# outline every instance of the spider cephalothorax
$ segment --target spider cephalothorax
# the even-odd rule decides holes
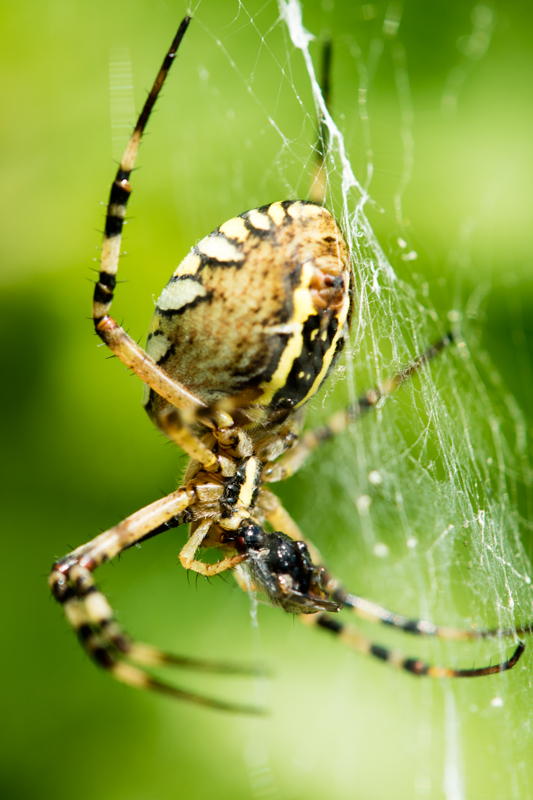
[[[487,675],[514,667],[524,648],[520,642],[511,658],[493,666],[463,670],[434,667],[379,646],[328,614],[347,608],[367,619],[392,625],[411,633],[466,639],[492,635],[516,635],[517,631],[458,631],[404,618],[344,590],[338,581],[328,573],[319,554],[266,485],[292,475],[319,444],[342,430],[425,364],[451,340],[448,334],[380,388],[373,390],[317,431],[302,433],[306,400],[314,395],[329,373],[346,340],[354,298],[348,249],[338,223],[320,203],[297,200],[272,203],[234,217],[199,242],[182,261],[159,298],[144,352],[109,315],[118,269],[122,228],[131,190],[130,177],[146,123],[190,21],[187,17],[181,24],[145,104],[124,155],[110,192],[100,271],[93,298],[93,317],[97,336],[145,383],[145,406],[154,423],[191,457],[181,486],[55,562],[48,583],[89,656],[123,682],[225,710],[256,710],[199,696],[156,679],[146,668],[173,665],[218,671],[243,671],[231,666],[170,655],[148,645],[132,641],[119,626],[105,597],[95,586],[93,570],[132,546],[188,522],[189,537],[180,554],[182,566],[208,577],[232,568],[241,587],[261,591],[271,603],[327,629],[356,649],[416,674],[443,677]],[[198,551],[209,547],[222,551],[223,559],[209,564],[196,557]],[[323,169],[319,169],[314,186],[323,187]]]

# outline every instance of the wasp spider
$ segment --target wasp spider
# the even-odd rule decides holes
[[[229,220],[199,242],[178,267],[160,296],[149,331],[146,353],[109,314],[115,287],[124,218],[131,190],[130,177],[144,129],[191,19],[183,19],[143,108],[112,185],[107,211],[100,272],[94,293],[93,316],[97,335],[145,384],[144,405],[154,424],[191,457],[180,489],[129,516],[124,521],[55,562],[48,582],[88,655],[121,682],[218,708],[241,711],[255,710],[196,695],[151,676],[149,668],[171,665],[218,671],[246,671],[228,665],[174,656],[130,639],[115,620],[112,609],[93,581],[93,570],[130,547],[177,526],[189,524],[189,537],[179,556],[183,567],[208,577],[232,569],[240,586],[261,591],[272,604],[336,635],[351,647],[420,676],[467,677],[487,675],[513,668],[525,649],[521,641],[510,659],[492,666],[459,670],[429,665],[372,643],[351,626],[339,621],[336,613],[346,608],[362,618],[393,626],[409,633],[464,640],[519,632],[515,631],[459,631],[405,618],[346,591],[326,569],[317,550],[306,539],[266,484],[287,478],[300,467],[310,452],[400,384],[448,343],[449,336],[442,339],[380,389],[370,392],[353,408],[334,416],[322,429],[302,434],[306,401],[321,387],[344,345],[349,328],[353,301],[351,259],[341,231],[331,214],[318,202],[297,201],[274,202]],[[224,556],[215,563],[205,563],[196,557],[200,548],[217,548]]]

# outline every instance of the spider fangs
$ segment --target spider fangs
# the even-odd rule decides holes
[[[176,269],[157,303],[145,353],[109,315],[118,269],[122,229],[131,188],[130,177],[145,126],[190,21],[187,17],[181,24],[143,108],[112,185],[107,212],[100,271],[93,298],[93,317],[97,336],[145,383],[145,408],[156,425],[191,457],[180,489],[142,509],[54,563],[48,584],[87,653],[121,682],[220,709],[255,713],[256,709],[204,697],[159,680],[148,671],[153,667],[174,666],[221,672],[247,672],[233,665],[176,656],[131,640],[120,627],[106,598],[96,587],[92,571],[126,549],[184,523],[190,523],[190,535],[179,556],[183,566],[208,577],[232,568],[241,587],[260,589],[273,604],[329,631],[353,648],[415,674],[436,677],[473,677],[503,671],[515,666],[525,647],[519,641],[512,657],[492,666],[461,670],[432,666],[378,645],[329,614],[346,607],[367,620],[384,623],[410,633],[457,639],[515,635],[521,631],[461,631],[403,617],[348,592],[326,570],[319,555],[265,484],[283,479],[294,473],[321,442],[338,433],[412,375],[448,344],[450,336],[445,336],[379,389],[375,389],[317,431],[302,433],[305,403],[322,385],[344,345],[352,310],[353,288],[348,250],[338,224],[320,203],[296,200],[272,203],[229,220],[197,244]],[[212,565],[196,558],[198,548],[218,548],[225,556]]]

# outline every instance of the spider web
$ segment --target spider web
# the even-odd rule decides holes
[[[348,588],[400,613],[462,628],[516,628],[533,618],[530,565],[522,542],[529,529],[531,480],[525,420],[481,346],[484,288],[466,293],[458,266],[468,258],[468,221],[464,226],[447,273],[448,293],[417,252],[403,206],[414,166],[414,119],[406,51],[401,41],[401,5],[360,5],[352,26],[335,40],[334,75],[349,69],[351,86],[333,84],[334,114],[327,110],[316,75],[320,51],[320,13],[293,0],[277,4],[245,2],[215,7],[202,2],[192,9],[201,42],[197,65],[199,101],[195,113],[199,149],[214,149],[205,165],[191,166],[177,155],[174,166],[175,203],[181,219],[200,236],[227,217],[274,200],[307,196],[314,169],[317,114],[323,117],[328,130],[326,202],[342,226],[353,255],[357,295],[351,346],[325,393],[310,407],[308,423],[315,424],[400,370],[451,329],[457,340],[417,375],[313,459],[299,477],[275,490]],[[298,796],[291,783],[309,787],[306,796],[352,797],[355,784],[363,796],[463,798],[475,787],[479,797],[526,797],[532,786],[526,755],[532,744],[528,720],[531,708],[526,656],[513,673],[472,681],[428,683],[340,653],[338,644],[318,641],[318,633],[306,653],[326,649],[312,691],[324,691],[323,682],[335,683],[336,691],[307,713],[298,707],[296,720],[276,721],[273,735],[253,733],[245,751],[254,796]],[[362,626],[371,638],[436,663],[465,667],[507,658],[516,644],[512,637],[465,644],[421,641],[371,626]],[[377,181],[383,207],[371,195],[382,155],[373,155],[371,96],[381,71],[387,71],[395,90],[396,115],[394,138],[400,145],[400,168],[387,190]],[[487,53],[495,21],[488,6],[472,5],[471,30],[457,43],[463,58],[447,75],[442,94],[442,117],[454,115],[472,65]],[[219,187],[203,220],[188,219],[186,188],[194,180]],[[335,765],[334,775],[310,762],[309,752]],[[181,109],[170,110],[172,131],[179,130]],[[375,35],[365,36],[362,25],[372,18]],[[211,143],[215,128],[225,152]],[[319,737],[320,747],[307,735],[310,730]],[[390,767],[388,776],[381,771],[382,760]],[[334,9],[326,0],[321,12]]]

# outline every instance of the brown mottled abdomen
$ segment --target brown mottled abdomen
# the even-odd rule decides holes
[[[165,371],[210,405],[224,398],[246,394],[247,400],[257,406],[292,409],[306,401],[318,389],[343,344],[351,307],[349,258],[344,239],[332,215],[321,206],[303,201],[287,201],[249,211],[229,221],[199,242],[181,263],[161,294],[149,331],[147,351]],[[147,411],[155,421],[166,402],[152,393],[146,399]]]

